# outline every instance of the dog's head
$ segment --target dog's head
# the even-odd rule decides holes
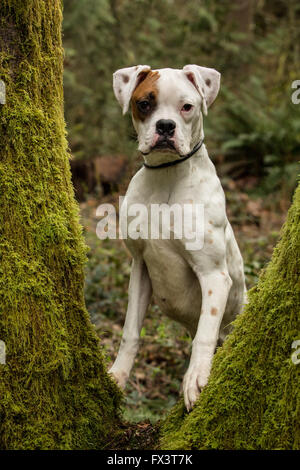
[[[153,162],[157,161],[157,154],[164,154],[183,155],[188,154],[198,142],[203,132],[202,114],[207,114],[207,109],[215,99],[218,93],[220,85],[220,73],[213,69],[194,65],[186,65],[182,70],[172,69],[166,69],[152,70],[148,65],[138,65],[116,71],[113,76],[113,84],[114,92],[125,114],[131,105],[133,123],[138,136],[139,150]]]

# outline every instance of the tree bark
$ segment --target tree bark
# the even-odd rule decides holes
[[[0,448],[5,449],[75,449],[102,448],[118,431],[120,393],[105,371],[103,356],[85,306],[83,294],[84,276],[83,270],[86,252],[78,219],[78,208],[75,202],[71,182],[63,113],[63,94],[62,87],[63,53],[61,41],[62,4],[60,0],[0,0],[0,78],[6,84],[6,104],[0,104],[0,339],[6,345],[6,364],[0,364]]]
[[[299,281],[300,267],[300,185],[299,185],[282,231],[280,240],[275,249],[270,263],[261,275],[257,286],[250,291],[249,302],[244,313],[237,318],[233,332],[217,352],[214,359],[211,375],[208,383],[191,413],[187,415],[181,402],[176,406],[163,424],[161,446],[166,449],[300,449],[300,285]]]

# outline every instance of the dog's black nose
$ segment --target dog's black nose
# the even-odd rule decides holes
[[[174,134],[176,126],[176,123],[172,120],[160,119],[160,120],[156,122],[156,130],[159,135],[163,135],[167,137],[172,137]]]

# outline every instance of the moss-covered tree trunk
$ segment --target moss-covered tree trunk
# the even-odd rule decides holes
[[[240,315],[236,321],[234,331],[216,354],[208,384],[202,393],[192,412],[187,416],[182,403],[176,406],[163,425],[161,447],[167,449],[300,449],[300,276],[300,184],[297,190],[279,241],[270,263],[260,277],[257,287],[250,291],[249,302],[244,313]]]
[[[112,438],[118,422],[119,393],[105,372],[103,358],[85,307],[83,294],[85,250],[71,183],[63,114],[61,21],[62,9],[61,0],[0,0],[0,78],[6,85],[6,105],[0,104],[0,340],[6,343],[6,364],[0,364],[0,449],[99,448]]]

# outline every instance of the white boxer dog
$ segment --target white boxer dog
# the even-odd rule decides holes
[[[204,144],[203,117],[217,96],[220,85],[220,74],[216,70],[195,65],[186,65],[182,70],[168,69],[151,70],[146,64],[117,70],[113,77],[114,92],[125,114],[131,106],[133,123],[138,137],[139,149],[144,159],[144,164],[131,181],[124,200],[127,210],[121,210],[121,228],[130,221],[130,208],[135,204],[143,204],[151,212],[151,205],[155,204],[182,207],[186,204],[199,205],[204,208],[203,233],[203,245],[195,249],[187,249],[188,236],[176,237],[175,231],[170,239],[142,236],[128,237],[125,242],[133,257],[129,288],[129,300],[121,345],[116,359],[110,371],[120,386],[124,388],[130,374],[138,348],[139,336],[152,293],[163,313],[184,325],[189,331],[193,339],[190,363],[183,381],[184,402],[188,411],[192,408],[203,388],[207,383],[216,346],[222,343],[235,316],[240,312],[245,301],[245,287],[243,261],[230,224],[226,215],[224,193]],[[160,225],[160,235],[164,228]]]

